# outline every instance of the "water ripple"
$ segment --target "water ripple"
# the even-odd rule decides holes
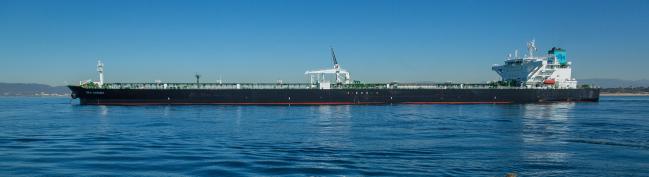
[[[67,103],[68,99],[54,98],[0,98],[0,161],[0,176],[258,176],[500,176],[512,172],[525,176],[649,176],[646,160],[649,155],[649,126],[646,122],[649,115],[649,97],[603,97],[600,103],[576,103],[501,105],[415,105],[341,106],[84,106]]]

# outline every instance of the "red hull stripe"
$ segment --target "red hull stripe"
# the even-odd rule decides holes
[[[140,103],[118,102],[100,102],[98,103],[90,103],[88,104],[109,105],[163,105],[167,104],[176,105],[229,105],[341,105],[364,104],[386,104],[383,102],[360,102],[356,103],[352,102],[299,102],[295,103],[285,102],[275,102],[271,103],[257,102],[234,103],[202,103],[198,102],[194,103],[176,102],[164,103],[165,102],[155,103]]]
[[[385,102],[356,102],[358,103],[352,102],[299,102],[295,103],[287,102],[275,102],[271,103],[257,102],[231,103],[204,103],[196,102],[198,103],[177,102],[163,103],[165,102],[153,103],[143,103],[121,102],[100,102],[98,103],[90,103],[88,104],[109,105],[163,105],[167,104],[176,105],[202,105],[200,104],[207,105],[343,105],[366,104],[390,104]],[[500,102],[406,102],[394,103],[397,104],[507,104],[513,102],[506,102],[502,101]]]
[[[402,102],[402,104],[506,104],[511,103],[513,102],[497,101],[495,102]]]

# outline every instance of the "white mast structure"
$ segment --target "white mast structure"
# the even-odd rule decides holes
[[[104,68],[103,70],[104,64],[99,60],[98,59],[97,70],[97,71],[99,75],[99,82],[97,83],[99,87],[102,87],[104,83]]]
[[[529,59],[533,58],[533,55],[535,51],[536,53],[537,49],[535,45],[535,39],[534,39],[528,42],[528,58],[531,58]]]
[[[334,50],[333,48],[330,48],[331,52],[331,55],[333,63],[333,68],[331,69],[323,69],[310,71],[306,71],[304,75],[310,75],[311,80],[311,84],[315,84],[317,83],[321,85],[320,88],[324,89],[328,89],[329,84],[330,84],[328,80],[326,80],[325,75],[326,74],[334,74],[336,78],[336,83],[339,84],[346,84],[351,83],[351,77],[349,72],[341,68],[337,61]],[[314,82],[314,77],[317,78]]]

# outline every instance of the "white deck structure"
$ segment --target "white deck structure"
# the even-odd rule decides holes
[[[495,65],[491,68],[500,75],[503,81],[510,82],[517,86],[529,88],[577,88],[577,81],[571,76],[571,62],[566,61],[566,57],[565,50],[560,48],[552,48],[547,55],[539,56],[534,56],[534,52],[537,50],[534,39],[528,43],[528,53],[523,57],[518,57],[518,51],[516,51],[513,57],[509,53],[504,65]]]
[[[349,72],[341,68],[337,61],[333,48],[331,48],[331,55],[333,64],[333,68],[329,69],[323,69],[310,71],[306,71],[305,74],[310,76],[310,83],[315,85],[315,84],[319,85],[319,89],[330,89],[330,81],[324,76],[329,75],[335,75],[335,80],[336,84],[348,84],[352,83],[351,77]]]

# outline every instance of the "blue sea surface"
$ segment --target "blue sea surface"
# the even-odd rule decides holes
[[[0,176],[251,176],[445,176],[503,176],[508,173],[515,173],[521,176],[649,176],[649,97],[602,97],[600,102],[592,103],[511,104],[419,105],[268,106],[249,106],[207,105],[185,106],[85,106],[67,98],[11,97],[0,97]]]

